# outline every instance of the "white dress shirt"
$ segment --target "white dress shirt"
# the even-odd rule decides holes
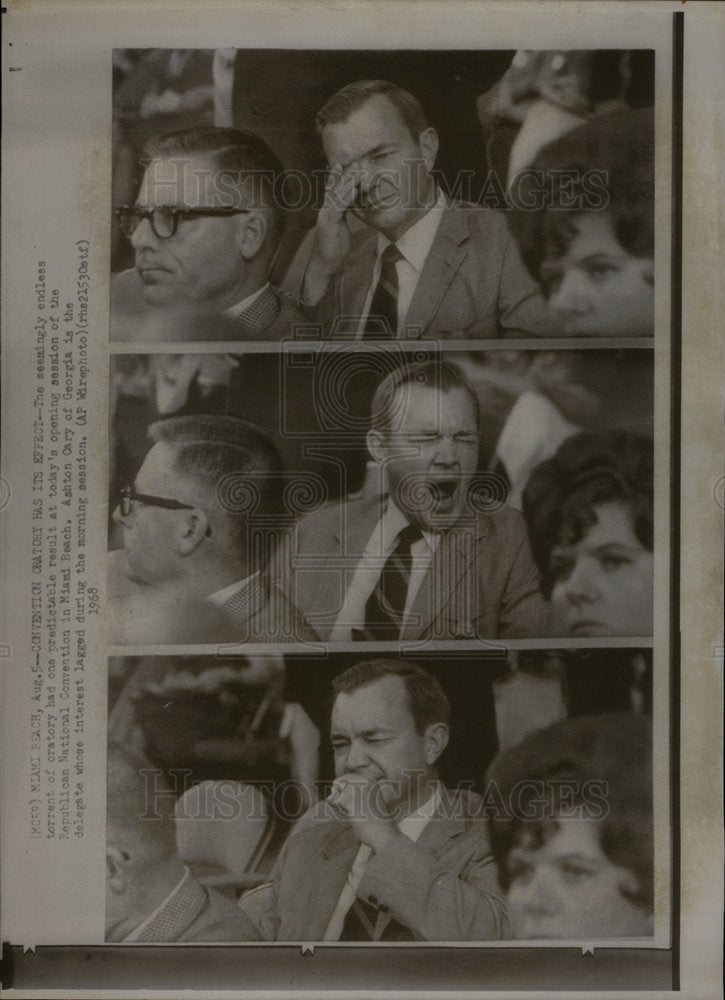
[[[355,900],[358,888],[373,851],[369,845],[361,843],[323,938],[326,942],[339,940],[347,913]],[[440,785],[436,785],[432,795],[414,812],[397,823],[398,830],[414,843],[419,839],[428,823],[436,812],[441,798]]]
[[[395,243],[402,255],[395,265],[398,278],[398,332],[403,326],[424,265],[433,244],[446,204],[444,194],[439,189],[436,202],[428,212],[405,232]],[[363,309],[363,315],[358,327],[357,338],[362,339],[367,318],[382,269],[381,256],[384,250],[392,241],[382,234],[378,234],[377,256],[370,285]]]
[[[390,498],[388,499],[386,509],[374,528],[359,562],[352,575],[342,607],[331,632],[330,641],[337,642],[351,641],[353,628],[362,628],[365,623],[365,606],[379,580],[386,561],[395,547],[399,533],[410,523]],[[411,546],[411,570],[403,617],[404,623],[408,620],[413,603],[431,563],[440,539],[440,533],[423,532],[422,537]]]

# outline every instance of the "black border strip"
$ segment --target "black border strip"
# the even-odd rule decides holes
[[[671,698],[670,725],[671,853],[671,903],[672,991],[680,991],[681,903],[681,804],[680,800],[681,712],[681,633],[680,629],[681,525],[680,493],[681,481],[681,424],[682,324],[682,201],[683,179],[683,121],[684,11],[673,12],[672,144],[671,241],[671,355],[670,372],[671,400],[670,457],[670,506],[671,518],[670,567],[670,686]]]

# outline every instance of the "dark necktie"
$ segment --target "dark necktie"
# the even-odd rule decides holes
[[[382,251],[380,276],[373,296],[363,332],[363,339],[383,339],[396,337],[398,322],[398,280],[396,263],[403,256],[395,244],[391,243]]]
[[[395,546],[384,565],[379,580],[366,604],[364,638],[383,640],[398,640],[404,613],[412,565],[411,546],[423,536],[419,528],[408,525],[398,534]]]
[[[339,941],[362,941],[373,940],[377,941],[410,940],[414,937],[408,929],[393,918],[357,897],[346,914]]]

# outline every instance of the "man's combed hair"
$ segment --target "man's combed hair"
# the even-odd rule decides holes
[[[588,807],[587,783],[595,782],[599,790],[596,805],[604,814],[597,822],[601,850],[613,863],[635,874],[638,885],[635,891],[621,890],[631,901],[649,912],[653,907],[654,880],[653,835],[652,736],[650,721],[640,715],[612,713],[561,721],[531,734],[515,746],[499,754],[487,772],[487,784],[496,786],[498,798],[505,803],[516,803],[518,813],[495,817],[490,825],[492,846],[499,865],[501,881],[508,888],[507,857],[513,846],[520,844],[534,850],[546,843],[567,820],[551,814],[542,815],[541,803],[557,802],[557,791],[564,785],[574,790],[563,806],[571,816],[576,806]]]
[[[479,401],[474,391],[459,369],[454,364],[433,360],[407,364],[395,369],[386,376],[375,391],[371,404],[371,428],[383,432],[392,428],[405,408],[406,400],[404,391],[406,386],[421,386],[441,392],[447,392],[454,389],[462,389],[469,397],[474,409],[477,427],[479,420]]]
[[[159,420],[150,426],[149,435],[153,441],[174,446],[174,470],[200,486],[208,496],[210,507],[222,513],[228,526],[230,542],[242,556],[247,557],[251,529],[259,530],[264,523],[272,525],[282,515],[282,460],[276,447],[267,434],[255,424],[237,417],[217,415],[190,415]]]
[[[417,732],[421,735],[428,726],[437,723],[449,725],[451,712],[450,704],[437,679],[415,664],[385,659],[376,659],[355,664],[334,679],[332,683],[334,695],[344,693],[349,694],[380,679],[390,676],[400,677],[405,685],[408,704]]]
[[[252,203],[264,205],[271,211],[274,219],[274,236],[278,238],[284,219],[284,213],[274,196],[275,185],[284,172],[282,164],[267,144],[253,133],[235,128],[205,125],[194,128],[174,131],[152,138],[145,146],[145,159],[179,159],[194,155],[207,155],[213,158],[218,171],[215,195],[227,201],[219,201],[220,207],[228,203],[231,191],[241,191],[243,185],[249,184]]]
[[[650,258],[654,257],[654,116],[651,108],[599,115],[543,147],[528,170],[523,173],[516,201],[518,206],[507,214],[509,225],[519,247],[523,260],[535,280],[539,279],[541,265],[545,256],[562,257],[575,234],[573,219],[590,205],[592,214],[606,213],[611,220],[616,239],[625,251],[636,257]],[[594,172],[600,178],[594,191]]]
[[[523,493],[523,512],[527,523],[532,552],[541,572],[543,592],[549,597],[555,582],[551,566],[551,552],[556,545],[576,545],[597,521],[593,506],[606,503],[620,503],[630,512],[634,534],[646,550],[653,550],[653,444],[651,438],[625,429],[583,431],[566,440],[552,458],[534,467]]]
[[[378,80],[365,80],[350,83],[335,93],[326,103],[316,116],[315,124],[319,135],[327,125],[344,122],[372,98],[379,95],[387,98],[410,133],[413,139],[417,141],[422,132],[429,127],[425,114],[418,100],[406,90],[386,81]]]

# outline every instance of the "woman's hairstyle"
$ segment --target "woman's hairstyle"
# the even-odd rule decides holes
[[[598,431],[583,431],[567,439],[552,458],[535,467],[523,492],[523,511],[527,524],[531,548],[542,577],[542,591],[549,597],[555,582],[551,567],[551,552],[555,546],[577,544],[597,521],[594,505],[605,503],[620,503],[630,512],[634,534],[645,549],[653,551],[653,443],[649,437],[624,429]]]
[[[530,167],[512,182],[515,192],[514,209],[507,214],[510,229],[516,240],[523,260],[535,280],[539,280],[541,263],[546,256],[561,257],[576,233],[572,217],[584,213],[606,213],[611,220],[616,238],[623,249],[635,257],[649,258],[654,256],[654,109],[647,108],[597,116],[543,147]]]
[[[502,884],[507,890],[510,879],[506,864],[510,850],[518,843],[535,850],[550,839],[574,812],[598,824],[600,848],[610,861],[636,875],[637,887],[623,886],[621,892],[632,902],[650,912],[653,908],[653,879],[652,742],[650,721],[644,717],[625,713],[597,715],[562,721],[527,736],[521,743],[497,755],[487,773],[488,790],[495,785],[497,800],[507,804],[507,810],[491,819],[491,838]]]

